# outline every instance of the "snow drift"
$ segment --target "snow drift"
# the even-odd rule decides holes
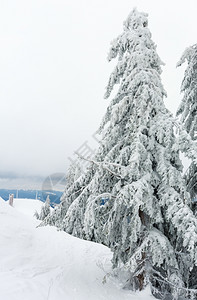
[[[35,200],[20,199],[14,200],[14,207],[10,207],[4,200],[0,199],[0,299],[7,300],[21,300],[25,299],[30,300],[90,300],[128,300],[153,299],[148,290],[134,294],[130,291],[123,290],[120,284],[113,277],[107,276],[111,271],[111,261],[112,255],[110,250],[105,246],[86,241],[81,240],[59,231],[52,227],[36,227],[40,223],[32,217],[35,210],[39,210],[43,203]]]

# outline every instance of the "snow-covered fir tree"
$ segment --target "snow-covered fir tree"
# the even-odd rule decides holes
[[[62,223],[65,216],[71,204],[78,194],[74,192],[74,198],[72,195],[74,187],[83,173],[83,168],[81,159],[77,158],[69,167],[68,171],[66,175],[66,183],[64,192],[60,200],[60,204],[56,206],[51,214],[44,220],[43,225],[53,225],[59,228],[59,227],[62,228]]]
[[[143,289],[149,282],[155,296],[164,299],[177,299],[188,292],[189,297],[195,297],[197,291],[188,291],[184,288],[195,288],[196,281],[194,265],[197,264],[197,221],[187,204],[189,200],[189,195],[186,190],[185,182],[181,176],[182,166],[179,156],[179,150],[174,132],[174,120],[164,105],[163,98],[166,94],[163,88],[160,77],[162,63],[156,51],[156,47],[151,38],[151,34],[148,28],[147,14],[140,13],[135,8],[129,15],[124,24],[123,32],[112,42],[108,60],[117,59],[117,63],[110,77],[105,97],[109,97],[115,85],[118,85],[118,91],[109,106],[100,128],[103,138],[97,153],[86,173],[73,183],[65,195],[65,199],[71,203],[61,223],[60,228],[76,236],[107,245],[113,250],[113,266],[119,270],[127,270],[126,286],[135,289]]]
[[[182,82],[181,89],[181,93],[182,91],[184,95],[179,107],[177,111],[177,115],[181,115],[181,120],[187,132],[189,133],[193,140],[197,140],[197,45],[195,44],[185,50],[180,60],[177,65],[177,66],[181,66],[183,63],[187,62],[187,67],[185,71],[184,78]]]
[[[34,214],[34,217],[37,219],[39,219],[39,214],[37,210],[36,210]]]
[[[197,141],[197,45],[195,44],[185,50],[180,60],[176,66],[180,66],[186,62],[187,62],[187,67],[185,71],[184,78],[182,82],[181,89],[182,94],[183,92],[183,97],[179,107],[177,111],[177,115],[180,116],[180,120],[183,125],[185,129],[191,136],[192,140]],[[188,189],[190,193],[192,201],[192,207],[195,212],[196,210],[197,180],[197,168],[196,164],[192,161],[190,165],[186,174],[186,178]]]
[[[43,220],[48,216],[50,215],[50,199],[49,195],[48,195],[43,206],[41,207],[41,211],[39,215],[38,213],[39,217],[38,218],[36,212],[35,215],[39,220]]]

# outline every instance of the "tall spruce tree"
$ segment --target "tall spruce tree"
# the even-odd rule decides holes
[[[180,120],[186,130],[194,141],[197,141],[197,45],[195,44],[185,50],[180,60],[176,66],[180,66],[187,61],[187,67],[185,71],[184,78],[182,82],[181,89],[182,94],[183,92],[183,97],[179,107],[177,111],[177,116],[180,116]],[[190,193],[193,203],[192,207],[195,212],[196,210],[196,203],[195,199],[197,194],[197,167],[193,160],[190,165],[186,174],[186,178],[188,189]]]
[[[195,286],[195,276],[192,272],[193,267],[197,262],[197,221],[186,203],[189,199],[184,180],[181,175],[182,165],[179,156],[176,138],[174,134],[174,120],[164,105],[163,98],[166,94],[163,88],[160,77],[162,63],[156,51],[156,47],[151,38],[151,34],[148,28],[147,14],[140,13],[135,8],[129,15],[124,24],[123,32],[112,43],[108,57],[109,61],[117,57],[118,62],[110,77],[105,97],[109,97],[115,85],[120,87],[108,108],[100,128],[103,137],[100,147],[87,172],[71,185],[65,197],[72,198],[70,207],[66,211],[60,227],[64,230],[76,236],[104,244],[110,247],[113,252],[113,264],[114,268],[127,270],[127,287],[141,290],[150,282],[154,295],[163,299],[179,299],[180,295],[186,295],[186,288]],[[194,290],[189,292],[191,297],[196,294]]]

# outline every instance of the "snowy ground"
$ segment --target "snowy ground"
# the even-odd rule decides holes
[[[107,247],[75,238],[63,232],[59,232],[54,228],[49,226],[36,228],[38,221],[32,217],[35,210],[39,211],[43,203],[37,200],[20,199],[14,200],[14,208],[10,207],[7,202],[0,199],[0,299],[3,300],[106,300],[153,300],[148,289],[140,293],[133,294],[129,291],[123,290],[117,282],[111,277],[107,277],[106,283],[103,283],[103,279],[106,274],[111,271],[111,252]]]

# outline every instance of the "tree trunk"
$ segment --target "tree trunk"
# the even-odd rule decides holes
[[[144,269],[145,265],[146,254],[144,251],[142,254],[142,258],[139,262],[140,266],[141,264],[140,268],[143,268],[144,270],[136,276],[138,283],[140,292],[142,289],[143,291],[145,280],[145,274],[146,270]],[[146,226],[147,224],[147,219],[144,212],[139,208],[139,215],[142,225]],[[140,242],[142,242],[141,240]],[[143,237],[142,238],[143,240]]]

